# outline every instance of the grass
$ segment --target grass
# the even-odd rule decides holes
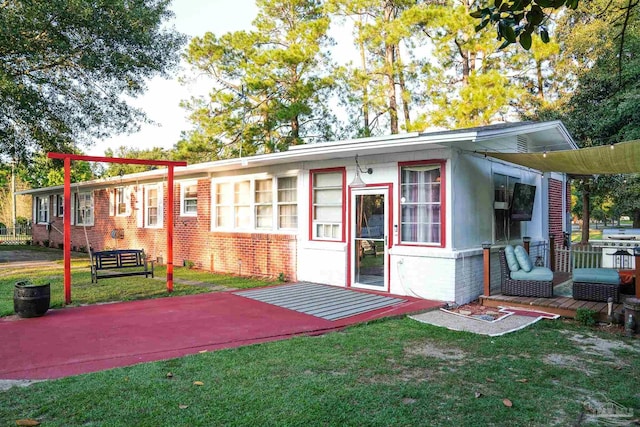
[[[0,419],[12,426],[18,418],[36,419],[46,426],[106,425],[113,426],[148,425],[168,426],[181,425],[302,425],[379,426],[410,425],[511,426],[587,425],[596,421],[588,407],[613,401],[627,408],[640,409],[640,392],[636,384],[640,375],[640,345],[637,341],[580,326],[574,322],[542,321],[526,329],[501,337],[491,338],[424,325],[406,318],[376,322],[317,337],[305,337],[208,353],[34,384],[26,388],[15,387],[0,394]],[[502,399],[510,399],[513,407],[507,407]]]
[[[602,239],[603,230],[599,229],[590,229],[589,232],[589,239],[592,240],[598,240]],[[576,242],[580,242],[582,238],[582,233],[581,229],[576,231],[572,231],[571,236],[571,241],[575,243]]]
[[[74,254],[72,258],[71,288],[73,305],[95,304],[104,302],[132,300],[193,294],[211,292],[207,287],[179,284],[178,280],[188,280],[201,282],[205,284],[224,286],[230,288],[248,288],[271,285],[277,282],[256,278],[246,278],[223,274],[218,274],[179,267],[174,268],[174,291],[170,295],[166,291],[166,282],[137,276],[107,279],[101,279],[96,283],[91,283],[90,264],[87,254]],[[57,308],[64,306],[63,266],[62,261],[56,261],[55,266],[39,268],[35,270],[31,267],[12,267],[10,263],[1,265],[0,274],[0,316],[13,315],[13,295],[15,282],[29,280],[35,284],[51,283],[51,300],[50,307]],[[0,251],[15,250],[26,250],[62,256],[61,251],[33,246],[0,246]],[[166,266],[158,266],[155,271],[156,277],[166,277]]]

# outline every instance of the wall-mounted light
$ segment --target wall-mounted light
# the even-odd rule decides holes
[[[356,165],[355,174],[353,181],[348,185],[353,188],[364,187],[366,186],[365,182],[362,180],[361,175],[362,173],[373,174],[373,169],[369,167],[365,169],[361,168],[358,161],[358,155],[355,155],[355,161]]]

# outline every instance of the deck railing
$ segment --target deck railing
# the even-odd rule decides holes
[[[584,245],[579,244],[577,245],[571,245],[571,247],[567,249],[560,247],[555,247],[555,271],[571,273],[574,268],[598,268],[602,267],[602,250],[593,248],[590,244]]]
[[[0,227],[0,245],[13,245],[30,244],[32,239],[31,226],[25,226],[23,227],[12,228],[4,227]]]

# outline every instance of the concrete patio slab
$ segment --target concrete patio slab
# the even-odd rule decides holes
[[[300,335],[316,335],[340,329],[350,325],[381,318],[420,312],[440,307],[440,302],[403,297],[404,302],[342,319],[332,321],[236,295],[232,292],[213,293],[50,310],[44,317],[21,319],[15,316],[0,319],[0,379],[31,380],[57,378],[146,362],[174,358],[196,353],[284,339]]]

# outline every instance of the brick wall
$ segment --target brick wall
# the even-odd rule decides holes
[[[209,271],[244,275],[276,278],[282,273],[289,280],[297,280],[296,267],[297,244],[295,235],[256,233],[214,232],[210,231],[211,217],[211,185],[209,179],[198,180],[198,204],[196,217],[180,216],[180,184],[175,184],[173,209],[174,221],[174,235],[173,258],[174,265],[180,266],[187,261],[193,262],[195,267]],[[130,216],[109,216],[109,198],[107,190],[94,190],[94,225],[85,227],[75,225],[71,227],[71,242],[72,250],[80,250],[86,248],[88,240],[93,251],[117,248],[130,248],[143,249],[152,258],[162,258],[163,263],[167,262],[167,242],[166,233],[168,198],[168,192],[165,184],[164,199],[164,228],[141,228],[137,226],[137,206],[143,206],[136,201],[137,191],[131,186],[131,199],[132,211]],[[33,225],[33,242],[40,245],[47,240],[50,247],[61,247],[63,240],[63,219],[54,217],[52,229],[48,232],[45,225]],[[111,238],[111,232],[116,229],[123,229],[122,238]]]

